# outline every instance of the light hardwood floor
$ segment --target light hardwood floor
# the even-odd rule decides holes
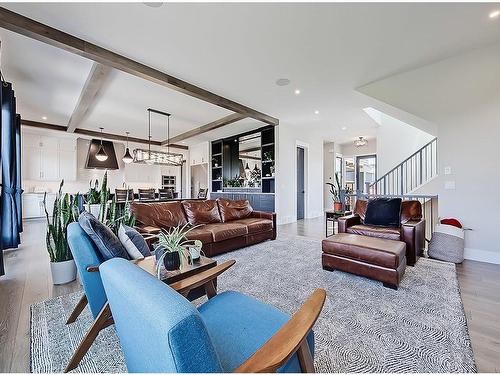
[[[0,372],[29,372],[29,337],[30,305],[45,299],[69,293],[81,289],[77,281],[63,286],[52,286],[49,263],[45,248],[45,225],[43,221],[31,221],[25,223],[25,230],[22,236],[23,244],[19,249],[5,252],[7,275],[0,278]],[[466,260],[457,270],[462,296],[478,370],[482,372],[500,372],[500,299],[500,266]],[[324,222],[322,218],[315,218],[280,226],[278,232],[293,235],[298,235],[318,239],[324,238]]]

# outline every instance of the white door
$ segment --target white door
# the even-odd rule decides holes
[[[23,150],[22,173],[22,178],[28,180],[41,180],[41,152],[39,147],[25,147]]]
[[[59,153],[59,179],[63,179],[66,181],[72,181],[76,180],[76,174],[77,170],[76,163],[76,151],[64,151],[60,150]]]

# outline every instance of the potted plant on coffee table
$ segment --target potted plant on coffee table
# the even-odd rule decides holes
[[[54,203],[52,215],[50,218],[46,205],[46,194],[43,202],[47,222],[46,243],[47,250],[49,254],[52,279],[55,285],[68,283],[76,279],[76,266],[71,253],[67,240],[67,225],[78,220],[78,194],[72,197],[68,193],[62,194],[62,187],[65,180],[62,180]]]
[[[330,186],[330,193],[332,194],[334,211],[342,211],[343,207],[341,200],[340,194],[341,190],[341,186],[338,175],[338,171],[336,174],[335,172],[335,184],[331,183],[325,183]]]
[[[182,259],[187,257],[185,251],[185,245],[195,242],[194,241],[186,239],[186,234],[198,226],[188,228],[189,224],[187,224],[181,227],[175,227],[168,230],[162,229],[158,236],[158,242],[156,247],[155,254],[157,261],[157,274],[158,278],[161,278],[161,264],[163,263],[165,267],[168,271],[171,271],[179,269],[182,263]]]

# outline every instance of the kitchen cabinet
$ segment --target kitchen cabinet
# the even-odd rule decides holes
[[[23,132],[22,138],[23,146],[23,178],[29,180],[54,181],[64,179],[68,181],[76,180],[76,174],[77,170],[76,161],[76,140],[71,138],[61,138],[50,136],[45,136],[27,132]]]
[[[209,147],[209,146],[208,142],[204,142],[199,144],[191,146],[189,150],[190,154],[189,161],[190,161],[190,165],[197,165],[201,164],[208,163]]]
[[[23,219],[40,218],[45,217],[45,213],[43,201],[44,199],[44,193],[25,193],[22,195],[23,199]],[[47,210],[50,216],[52,215],[54,202],[55,202],[56,194],[52,193],[48,193],[46,198]]]

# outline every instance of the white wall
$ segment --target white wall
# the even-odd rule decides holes
[[[277,149],[276,203],[277,219],[280,224],[296,221],[297,201],[296,177],[297,165],[296,150],[297,146],[303,146],[306,150],[306,169],[305,173],[306,187],[305,218],[310,218],[323,215],[323,195],[324,191],[323,187],[324,183],[323,178],[323,140],[321,132],[306,127],[294,127],[283,123],[276,128],[278,142]]]
[[[379,125],[376,132],[377,142],[377,176],[381,177],[411,155],[433,139],[434,136],[408,124],[395,118],[371,108],[365,110]]]

